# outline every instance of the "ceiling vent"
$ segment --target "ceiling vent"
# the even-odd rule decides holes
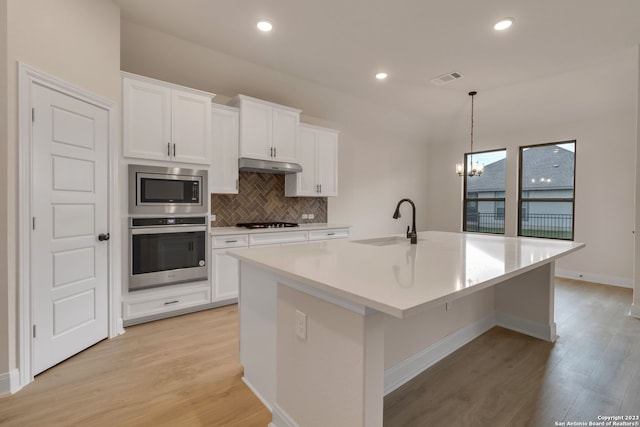
[[[451,72],[453,73],[448,73],[437,77],[429,81],[435,85],[438,86],[442,86],[456,80],[463,78],[462,74],[455,72]]]

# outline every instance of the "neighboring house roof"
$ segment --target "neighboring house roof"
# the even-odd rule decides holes
[[[523,191],[540,190],[556,190],[573,188],[574,182],[575,153],[553,144],[529,149],[523,151],[523,164],[526,168],[523,178]],[[506,159],[498,161],[485,165],[483,175],[471,177],[467,180],[467,192],[505,191],[505,167]]]

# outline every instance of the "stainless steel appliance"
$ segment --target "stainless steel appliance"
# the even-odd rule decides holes
[[[130,242],[129,291],[144,289],[191,281],[207,280],[208,276],[207,258],[208,248],[206,217],[181,217],[139,218],[129,218]]]
[[[152,214],[156,215],[169,214],[204,214],[208,213],[207,171],[182,168],[133,165],[129,165],[129,214]]]

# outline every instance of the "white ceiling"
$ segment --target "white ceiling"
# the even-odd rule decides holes
[[[640,0],[456,0],[450,1],[410,0],[113,0],[121,6],[124,19],[198,44],[371,102],[384,103],[408,114],[436,121],[459,111],[468,104],[468,90],[497,91],[515,85],[525,85],[578,70],[613,61],[640,45]],[[442,87],[436,87],[429,82],[433,77],[450,72],[460,72],[464,78]],[[515,17],[515,25],[504,33],[492,29],[495,22],[505,16]],[[259,18],[269,18],[274,24],[274,30],[268,34],[259,33],[254,27]],[[388,80],[381,82],[373,78],[379,69],[389,72]],[[629,61],[617,61],[626,68]]]

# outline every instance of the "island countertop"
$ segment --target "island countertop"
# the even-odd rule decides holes
[[[230,255],[341,298],[401,318],[464,296],[488,287],[550,262],[584,247],[583,243],[569,241],[434,231],[418,232],[418,243],[414,245],[395,237],[357,241],[344,241],[340,240],[287,246],[246,248],[229,250]]]

